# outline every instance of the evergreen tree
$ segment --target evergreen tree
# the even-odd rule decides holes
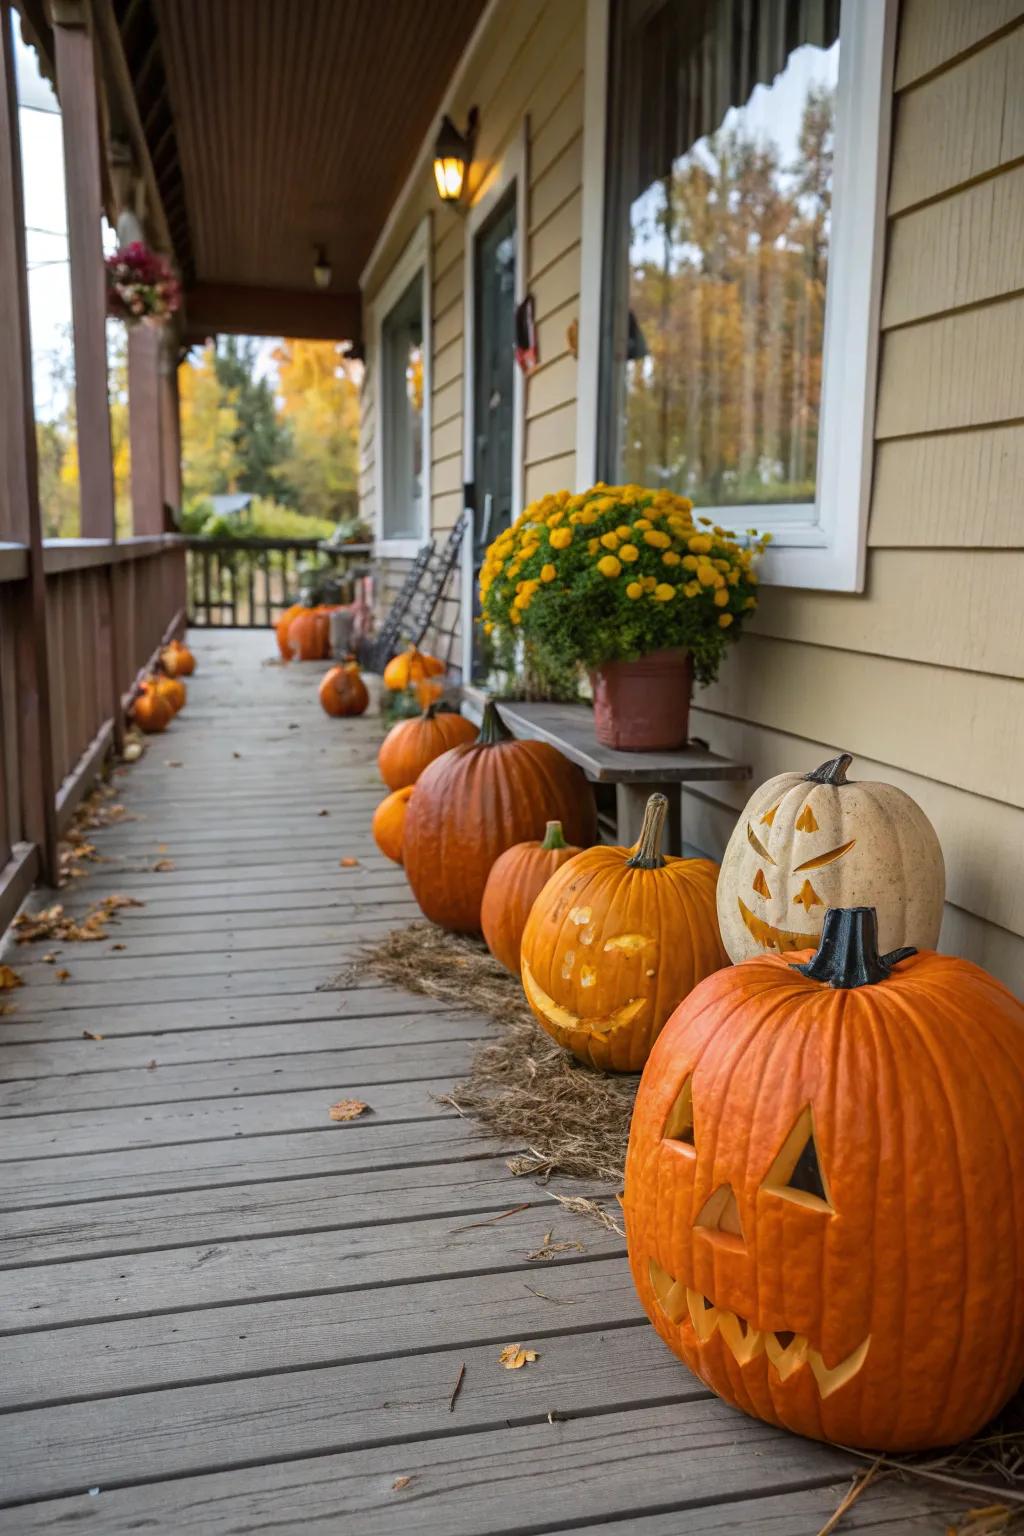
[[[287,423],[278,418],[273,392],[266,377],[257,377],[258,343],[254,338],[227,336],[218,341],[213,360],[217,379],[230,399],[236,416],[235,448],[241,467],[236,478],[236,489],[289,504],[294,503],[294,495],[282,474],[281,466],[291,450],[291,434]]]

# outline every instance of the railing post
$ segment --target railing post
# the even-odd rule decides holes
[[[101,220],[103,211],[100,127],[100,104],[95,51],[84,0],[52,0],[57,88],[62,117],[74,344],[77,430],[80,490],[80,535],[115,541],[115,501],[108,392],[106,340],[106,279],[103,261]],[[106,589],[107,622],[102,627],[98,666],[109,679],[109,704],[118,748],[124,743],[118,656],[117,571],[111,562]]]
[[[142,324],[130,328],[128,340],[128,370],[129,420],[133,529],[134,535],[155,535],[164,532],[163,499],[163,470],[161,440],[160,373],[161,333],[153,326]]]
[[[180,409],[176,355],[177,348],[173,330],[166,328],[159,378],[160,396],[162,476],[162,498],[164,503],[180,511],[182,504]]]
[[[0,0],[0,335],[5,339],[0,347],[0,535],[28,546],[28,580],[16,585],[16,676],[22,819],[27,835],[39,846],[43,878],[55,884],[58,877],[58,842],[46,619],[46,593],[39,500],[29,324],[23,190],[10,2]]]

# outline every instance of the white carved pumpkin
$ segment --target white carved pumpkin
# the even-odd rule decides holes
[[[937,947],[945,890],[944,862],[936,833],[920,807],[902,790],[884,782],[847,782],[846,771],[852,759],[844,754],[806,775],[786,772],[767,781],[751,797],[730,839],[722,863],[717,890],[719,922],[724,945],[734,963],[764,952],[816,948],[827,909],[871,905],[877,912],[880,948],[885,952],[909,945],[928,950]]]

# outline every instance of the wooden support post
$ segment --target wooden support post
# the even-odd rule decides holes
[[[162,494],[164,503],[179,512],[182,504],[180,408],[175,349],[172,344],[164,356],[160,380],[162,479]]]
[[[98,84],[93,42],[87,23],[86,6],[79,0],[55,0],[53,10],[57,88],[62,114],[75,362],[77,427],[81,506],[81,537],[114,539],[114,488],[108,396],[106,342],[106,284],[102,246],[102,198]]]
[[[161,385],[160,366],[161,334],[154,326],[140,324],[130,329],[128,345],[129,418],[133,531],[136,536],[161,534],[164,530],[163,505],[163,471],[161,441]]]
[[[0,352],[0,536],[28,546],[28,578],[15,585],[17,725],[23,828],[40,850],[42,875],[55,884],[58,874],[55,765],[53,755],[46,617],[46,595],[38,485],[24,226],[24,206],[10,0],[0,0],[0,335],[4,340]]]

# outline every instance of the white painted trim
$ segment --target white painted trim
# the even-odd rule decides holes
[[[389,215],[376,240],[359,278],[360,289],[364,291],[370,286],[374,271],[417,185],[427,173],[433,158],[433,148],[442,116],[450,112],[485,35],[506,0],[488,0],[449,79],[447,87],[435,110],[430,126],[402,187],[392,205]],[[429,182],[433,188],[432,175]]]
[[[610,0],[587,0],[585,41],[581,239],[581,271],[578,328],[576,461],[576,490],[583,491],[597,480],[597,453],[604,241]]]
[[[874,434],[898,0],[858,0],[841,8],[830,259],[826,299],[823,381],[815,505],[801,505],[701,508],[722,526],[741,531],[750,526],[772,533],[774,541],[761,566],[762,580],[778,585],[855,592],[864,589],[867,528],[874,458]],[[581,285],[579,405],[577,464],[579,487],[592,483],[590,456],[599,422],[596,395],[593,408],[583,406],[593,387],[590,357],[584,367],[584,345],[589,328],[583,325],[583,308],[599,285],[585,270]],[[590,66],[590,16],[603,0],[588,0],[588,71]],[[586,262],[588,230],[585,224],[583,258]]]
[[[433,349],[432,296],[433,259],[432,215],[428,213],[423,216],[409,241],[375,296],[369,318],[369,332],[373,339],[374,357],[374,442],[375,448],[374,509],[375,553],[383,558],[411,558],[431,536],[432,405]],[[382,334],[385,319],[418,274],[422,276],[422,298],[424,377],[423,384],[424,398],[421,424],[422,444],[421,524],[419,536],[386,539],[383,532],[383,503],[385,491],[385,403]]]
[[[516,187],[516,242],[515,299],[517,306],[527,294],[529,118],[524,116],[517,135],[510,141],[486,180],[482,183],[466,216],[464,240],[463,419],[463,481],[472,481],[474,472],[475,244],[477,234],[514,182]],[[524,489],[525,410],[525,380],[521,369],[514,364],[512,492],[513,516],[522,509]],[[472,530],[468,530],[462,546],[462,605],[463,679],[470,677],[472,657],[472,615],[473,547]]]

